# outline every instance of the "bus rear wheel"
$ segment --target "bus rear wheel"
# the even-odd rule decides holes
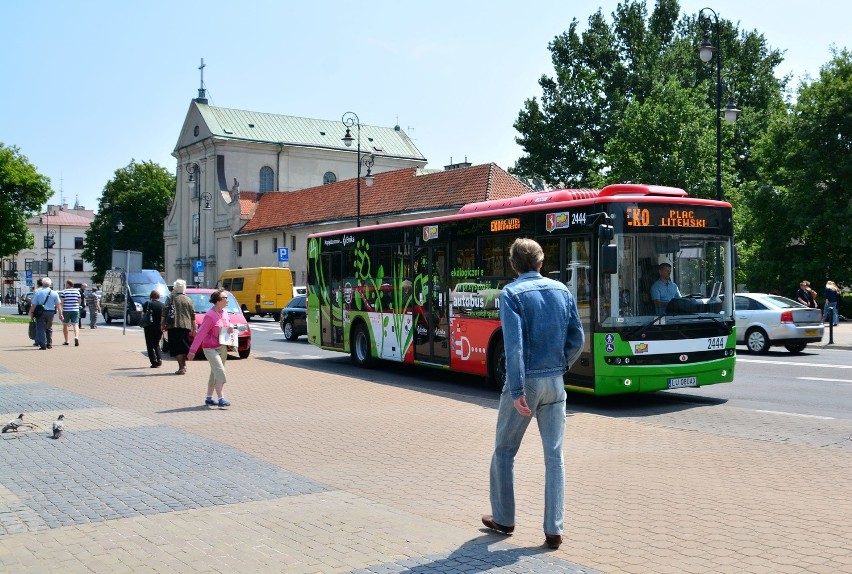
[[[369,332],[367,328],[363,323],[359,323],[354,328],[351,337],[351,359],[358,367],[371,367],[373,360],[371,353],[371,344]]]
[[[506,360],[504,343],[502,338],[499,338],[494,344],[488,358],[488,364],[487,381],[488,385],[501,391],[504,386],[506,381]]]

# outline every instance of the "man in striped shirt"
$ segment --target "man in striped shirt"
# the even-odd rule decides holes
[[[62,316],[63,332],[65,341],[62,345],[69,345],[69,326],[73,326],[74,340],[74,345],[79,347],[79,328],[78,324],[79,318],[79,311],[81,302],[80,291],[73,286],[73,280],[66,280],[66,288],[59,293],[62,304],[63,318]]]

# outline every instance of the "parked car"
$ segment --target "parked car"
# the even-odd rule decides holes
[[[808,343],[821,342],[824,331],[821,309],[808,308],[795,301],[782,296],[760,293],[736,293],[735,298],[736,344],[745,345],[752,353],[766,353],[771,346],[784,346],[790,353],[801,353]]]
[[[238,353],[240,358],[248,358],[251,350],[251,330],[235,297],[230,292],[224,292],[228,297],[228,303],[225,308],[231,322],[236,328],[238,332]],[[214,305],[209,301],[211,294],[216,290],[209,288],[195,288],[187,287],[185,293],[192,301],[195,313],[196,326],[200,327],[204,316]],[[198,356],[203,358],[203,353],[198,352]]]
[[[33,292],[29,292],[21,295],[18,301],[18,315],[28,315],[31,304],[32,298],[34,294]]]
[[[307,335],[306,310],[306,295],[300,295],[293,298],[286,306],[281,313],[280,325],[286,341],[295,341],[300,335]]]

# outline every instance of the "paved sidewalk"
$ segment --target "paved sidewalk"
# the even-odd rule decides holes
[[[343,573],[524,572],[690,573],[852,572],[852,447],[776,439],[755,440],[726,434],[724,420],[691,430],[569,410],[566,444],[566,543],[555,553],[543,547],[542,518],[543,462],[534,424],[515,465],[519,513],[515,534],[507,538],[482,529],[478,516],[488,511],[488,473],[498,397],[495,392],[409,377],[404,369],[358,370],[341,359],[311,359],[311,346],[291,343],[282,350],[306,355],[286,360],[254,354],[248,360],[228,362],[230,410],[202,407],[209,367],[202,361],[191,364],[187,376],[174,376],[174,361],[149,369],[140,329],[84,329],[80,347],[58,347],[43,353],[29,346],[24,325],[0,324],[0,417],[2,423],[22,412],[41,429],[0,436],[0,572],[232,572]],[[764,416],[768,428],[777,418],[708,404],[704,417]],[[47,438],[50,423],[61,412],[66,415],[67,436],[55,441]],[[852,425],[840,420],[831,430],[852,438]],[[825,421],[801,420],[796,424],[821,426]]]

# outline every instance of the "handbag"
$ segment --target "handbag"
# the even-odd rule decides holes
[[[162,339],[162,344],[161,348],[163,353],[169,352],[170,351],[169,342],[168,338],[164,336]]]
[[[51,290],[49,289],[48,293],[45,298],[43,302],[35,305],[33,309],[33,317],[37,318],[42,316],[45,310],[44,304],[50,296]]]
[[[28,335],[30,339],[31,340],[35,340],[36,327],[36,323],[35,319],[33,319],[29,322],[28,331]]]
[[[143,328],[153,325],[153,314],[147,301],[143,306],[143,312],[139,320],[138,325]]]

